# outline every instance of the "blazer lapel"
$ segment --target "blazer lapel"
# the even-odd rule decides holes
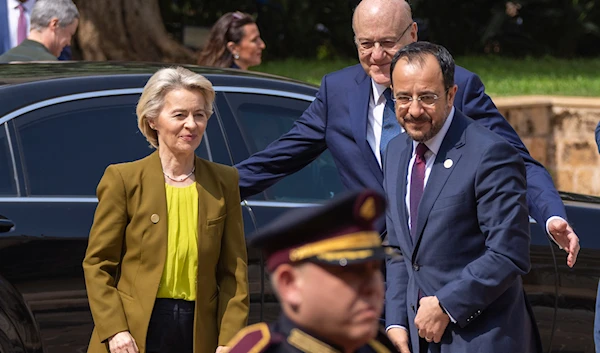
[[[201,249],[203,239],[202,235],[204,231],[204,227],[207,223],[207,214],[206,209],[211,206],[208,202],[215,198],[209,194],[214,193],[214,183],[209,172],[203,169],[204,165],[198,156],[196,157],[195,164],[195,176],[198,195],[198,249]],[[199,257],[199,262],[202,260]],[[199,263],[198,268],[201,268]]]
[[[397,203],[399,223],[399,227],[403,235],[401,241],[407,242],[405,243],[409,245],[408,249],[414,247],[408,224],[408,211],[406,205],[405,197],[407,192],[407,182],[408,166],[412,153],[412,139],[406,137],[405,147],[403,151],[397,151],[402,154],[398,165],[397,182],[398,186],[396,200],[397,198]],[[388,158],[391,152],[388,149]]]
[[[383,173],[371,148],[367,141],[366,136],[368,121],[368,112],[372,86],[371,79],[366,74],[363,69],[359,66],[360,71],[355,78],[356,86],[349,90],[348,95],[348,105],[354,138],[358,146],[362,153],[364,158],[380,185],[383,183]]]
[[[8,15],[7,0],[0,0],[0,17],[3,21],[0,21],[0,54],[4,53],[10,49],[10,32],[8,22]]]
[[[453,120],[441,145],[433,165],[419,206],[418,215],[415,247],[413,253],[413,260],[414,260],[423,235],[423,231],[432,208],[445,184],[457,165],[462,153],[460,149],[465,143],[463,134],[464,128],[464,121],[459,111],[455,109],[455,114]],[[453,163],[449,168],[445,161],[450,159]]]
[[[151,257],[156,257],[156,253],[160,254],[159,261],[160,273],[162,273],[167,254],[168,214],[166,197],[165,182],[160,158],[157,150],[148,157],[148,162],[142,172],[142,184],[144,208],[147,210],[143,216],[148,218],[148,222],[155,223],[150,229],[150,236],[144,238],[144,247],[155,252]]]

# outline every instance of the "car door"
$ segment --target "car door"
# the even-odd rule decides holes
[[[597,352],[600,347],[595,347],[594,340],[594,325],[597,296],[598,282],[600,274],[600,238],[598,232],[598,219],[600,219],[600,198],[581,195],[562,194],[570,224],[580,239],[581,250],[574,268],[569,268],[566,264],[566,253],[562,250],[555,249],[555,254],[558,267],[558,279],[559,287],[557,304],[556,325],[552,342],[551,352],[577,352],[592,353]]]
[[[233,161],[237,163],[247,158],[253,153],[261,150],[290,129],[295,121],[304,111],[315,97],[286,91],[253,89],[242,89],[234,87],[216,87],[216,90],[226,93],[218,99],[227,140],[231,148]],[[253,213],[259,228],[291,208],[313,206],[333,197],[343,190],[332,156],[327,150],[314,161],[298,172],[283,179],[263,192],[245,200]],[[274,321],[279,313],[279,307],[271,289],[263,266],[255,266],[261,262],[260,254],[251,249],[252,265],[249,272],[251,284],[261,286],[263,306],[262,318],[267,321]],[[229,110],[223,108],[228,106]]]

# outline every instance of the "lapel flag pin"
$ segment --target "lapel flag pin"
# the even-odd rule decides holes
[[[448,169],[452,167],[453,163],[454,162],[450,159],[446,159],[443,164],[446,169]]]

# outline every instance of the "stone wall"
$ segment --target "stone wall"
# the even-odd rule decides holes
[[[600,155],[595,141],[594,130],[600,119],[600,98],[557,97],[545,96],[525,96],[523,97],[498,97],[493,99],[500,111],[515,129],[529,150],[532,156],[543,164],[548,170],[553,178],[558,190],[600,196]]]

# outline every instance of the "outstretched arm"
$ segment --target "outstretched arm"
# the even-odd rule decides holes
[[[297,172],[317,158],[326,148],[325,136],[327,109],[327,75],[322,80],[321,86],[316,98],[302,115],[294,124],[291,130],[269,145],[262,151],[257,152],[247,159],[235,165],[239,172],[240,181],[239,182],[241,198],[243,199],[263,191],[284,177]]]
[[[571,267],[575,264],[579,249],[579,239],[568,224],[564,206],[550,175],[544,167],[530,155],[527,149],[515,131],[497,109],[491,99],[485,92],[484,86],[478,76],[462,68],[457,67],[456,83],[460,86],[455,101],[455,106],[468,116],[502,137],[518,150],[525,164],[527,181],[527,202],[530,214],[540,226],[544,227],[547,233],[554,242],[568,253],[567,264]]]

